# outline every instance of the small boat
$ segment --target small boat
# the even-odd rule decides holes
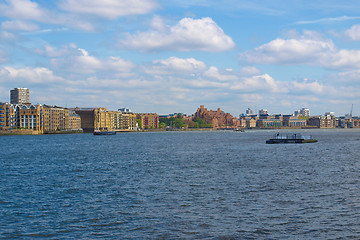
[[[234,131],[239,132],[245,132],[245,130],[244,129],[236,128],[235,127]]]
[[[94,131],[94,133],[92,134],[97,135],[114,135],[117,133],[114,131]]]
[[[312,138],[312,136],[303,136],[301,133],[283,134],[278,133],[274,135],[274,137],[266,141],[266,144],[273,144],[292,143],[312,143],[317,142],[317,140]]]

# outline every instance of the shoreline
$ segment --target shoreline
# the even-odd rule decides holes
[[[23,129],[21,130],[0,130],[0,136],[12,136],[35,135],[53,135],[76,134],[86,134],[85,132],[76,130],[72,131],[54,131],[50,132],[40,133],[34,130]],[[360,128],[252,128],[248,129],[244,128],[244,132],[240,132],[241,133],[255,131],[307,131],[311,130],[322,131],[331,130],[346,131],[344,130],[351,131],[355,131],[360,130]],[[211,131],[238,132],[231,129],[224,129],[202,128],[192,128],[190,129],[147,129],[139,131],[117,131],[118,134],[125,133],[158,132],[192,132],[196,131],[203,132]]]

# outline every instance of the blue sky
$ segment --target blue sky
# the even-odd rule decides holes
[[[180,112],[191,114],[202,104],[211,109],[220,108],[237,116],[248,108],[257,109],[266,108],[271,113],[288,114],[303,107],[310,108],[311,114],[316,115],[331,111],[338,115],[348,114],[353,103],[354,107],[353,115],[360,115],[360,7],[357,1],[254,0],[195,1],[133,0],[59,0],[55,1],[41,0],[0,0],[0,102],[9,101],[9,90],[15,87],[26,87],[31,90],[31,102],[70,107],[106,107],[112,111],[124,106],[136,112],[155,112],[161,114]]]

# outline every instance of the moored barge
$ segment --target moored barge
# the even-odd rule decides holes
[[[295,143],[312,143],[317,142],[317,140],[312,138],[312,136],[303,136],[301,133],[283,134],[278,133],[274,135],[274,137],[266,141],[266,144],[276,144]]]
[[[94,133],[92,134],[97,135],[114,135],[117,133],[114,131],[94,131]]]

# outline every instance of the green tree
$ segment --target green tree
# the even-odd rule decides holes
[[[136,122],[137,120],[138,126],[139,128],[143,128],[142,127],[141,119],[137,119]]]
[[[211,123],[207,123],[204,119],[200,118],[198,118],[194,120],[195,124],[195,128],[212,128],[212,124]]]
[[[180,113],[175,117],[165,118],[161,118],[159,121],[167,126],[171,128],[181,128],[185,127],[184,121]]]

